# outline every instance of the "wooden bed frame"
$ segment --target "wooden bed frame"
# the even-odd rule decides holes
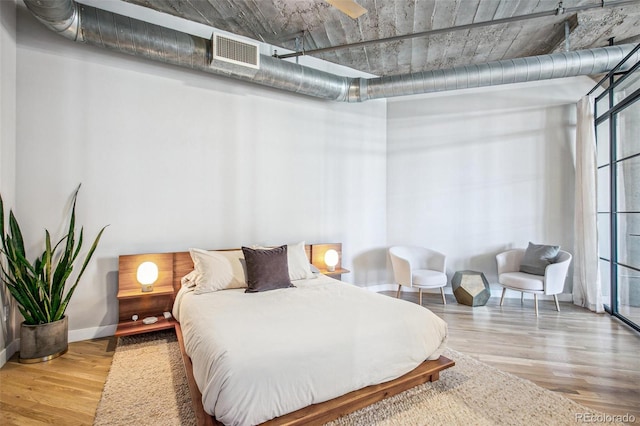
[[[424,383],[438,380],[440,371],[454,366],[455,362],[442,356],[436,360],[426,361],[410,372],[392,381],[366,387],[322,403],[312,405],[263,423],[262,426],[289,425],[287,426],[320,425],[394,395]],[[175,328],[181,351],[193,406],[198,425],[204,426],[223,425],[205,412],[202,402],[202,397],[194,378],[191,360],[186,353],[180,324],[175,321]],[[175,295],[181,287],[181,278],[193,270],[193,264],[189,252],[170,253],[173,257],[173,266],[171,274],[167,274],[166,278],[171,277]],[[154,255],[146,254],[144,255],[127,255],[127,261],[135,262],[135,256],[147,260]],[[306,251],[311,260],[312,245],[306,245]]]

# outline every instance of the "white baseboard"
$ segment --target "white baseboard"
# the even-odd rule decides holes
[[[17,352],[19,348],[19,344],[20,340],[16,339],[17,340],[12,341],[6,348],[1,351],[0,352],[0,367],[4,366],[9,359]]]

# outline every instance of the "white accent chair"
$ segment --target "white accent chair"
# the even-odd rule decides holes
[[[419,296],[419,304],[422,305],[422,289],[429,289],[440,288],[443,304],[446,304],[444,289],[447,283],[446,266],[446,255],[433,250],[421,247],[409,246],[396,246],[389,249],[389,253],[391,260],[395,281],[398,285],[396,297],[399,298],[402,286],[414,287],[418,288]]]
[[[503,288],[500,304],[502,307],[506,290],[509,289],[521,292],[521,302],[523,301],[524,293],[533,293],[534,297],[535,314],[538,315],[538,307],[537,294],[553,295],[557,311],[560,311],[557,294],[562,293],[569,266],[572,259],[571,254],[565,251],[559,250],[555,263],[549,264],[545,269],[545,275],[543,276],[520,272],[520,265],[525,253],[526,249],[513,249],[496,255],[498,274],[498,282]]]

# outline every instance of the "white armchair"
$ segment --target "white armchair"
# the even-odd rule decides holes
[[[556,258],[556,262],[546,266],[544,276],[520,272],[520,265],[525,253],[525,249],[513,249],[496,255],[498,274],[498,282],[503,288],[500,304],[502,306],[506,290],[509,289],[521,292],[521,302],[523,298],[524,292],[533,293],[534,297],[534,302],[536,317],[538,314],[538,309],[537,294],[553,295],[557,311],[560,311],[557,294],[562,293],[569,266],[572,259],[571,254],[565,251],[560,250]]]
[[[422,305],[422,289],[427,289],[440,288],[443,304],[446,304],[445,296],[443,287],[447,285],[446,266],[446,256],[436,251],[426,248],[410,246],[397,246],[389,249],[395,281],[398,285],[396,297],[399,298],[402,286],[414,287],[418,288],[420,305]]]

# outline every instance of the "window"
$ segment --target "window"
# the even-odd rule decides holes
[[[618,69],[627,69],[627,71],[608,75],[609,86],[596,100],[596,120],[597,158],[598,174],[597,178],[599,251],[603,298],[607,311],[624,321],[636,329],[640,331],[640,63],[627,64],[623,62]]]

